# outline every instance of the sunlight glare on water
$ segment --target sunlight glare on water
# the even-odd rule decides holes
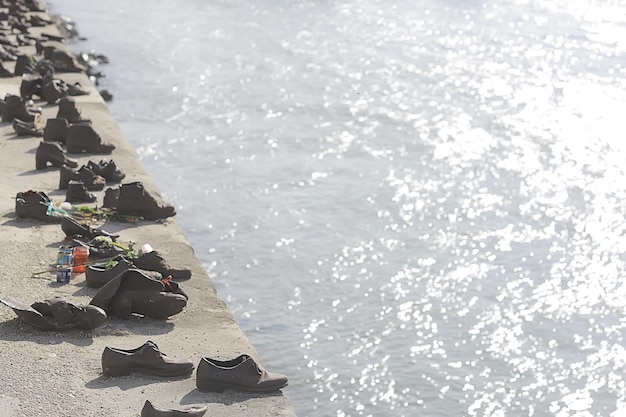
[[[112,57],[108,79],[119,91],[110,108],[164,194],[179,207],[177,218],[222,295],[270,369],[289,374],[290,384],[284,391],[300,416],[620,416],[626,406],[624,331],[625,171],[624,116],[626,105],[625,1],[467,1],[385,2],[377,0],[266,2],[251,4],[237,0],[155,2],[147,15],[140,12],[138,3],[113,0],[101,11],[93,0],[91,12],[74,16],[70,5],[77,0],[58,0],[80,24],[92,45]],[[136,16],[136,27],[123,27],[124,16]]]

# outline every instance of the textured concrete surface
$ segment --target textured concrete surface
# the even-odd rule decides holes
[[[167,379],[137,375],[115,378],[103,377],[101,373],[101,354],[106,345],[125,349],[136,348],[151,339],[170,357],[191,359],[197,365],[203,355],[226,360],[245,352],[264,363],[217,293],[214,286],[173,217],[164,222],[142,221],[138,223],[110,222],[93,224],[120,234],[119,243],[135,242],[139,246],[147,242],[173,265],[185,265],[193,269],[193,278],[180,284],[190,297],[184,311],[166,321],[135,317],[125,321],[112,317],[94,331],[44,332],[23,323],[10,308],[0,304],[0,415],[4,417],[21,416],[138,416],[146,399],[161,408],[179,408],[193,404],[205,404],[209,406],[206,416],[294,416],[295,412],[281,392],[265,394],[249,394],[233,391],[206,394],[195,388],[195,372],[188,378]],[[59,170],[55,167],[39,171],[35,169],[35,152],[42,138],[16,136],[10,123],[0,123],[0,283],[0,297],[12,296],[28,304],[58,295],[77,305],[87,305],[97,290],[86,287],[83,274],[75,276],[69,284],[58,284],[54,273],[45,273],[32,277],[33,273],[54,267],[57,250],[65,238],[59,224],[47,224],[32,220],[16,220],[14,212],[16,192],[31,190],[44,191],[55,201],[64,201],[66,191],[58,190]],[[91,91],[88,96],[74,97],[84,116],[92,119],[94,128],[104,140],[117,145],[112,155],[67,155],[78,158],[79,166],[91,160],[114,159],[127,176],[123,182],[141,181],[156,194],[158,190],[108,111],[107,106],[86,76],[81,73],[58,73],[57,77],[69,83],[79,82]],[[20,77],[0,78],[0,96],[19,93]],[[57,106],[36,102],[42,109],[42,122],[56,116]],[[30,34],[59,33],[55,26],[29,29]],[[20,50],[29,55],[35,55],[35,46],[22,46]],[[90,206],[102,205],[103,192],[96,192],[99,200]],[[289,370],[272,368],[268,370],[289,375]],[[13,62],[4,62],[5,67],[13,71]],[[44,42],[65,48],[61,42]]]

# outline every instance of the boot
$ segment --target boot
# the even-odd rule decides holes
[[[79,167],[76,160],[66,157],[65,152],[59,143],[53,142],[41,141],[36,152],[36,170],[46,169],[48,161],[53,167],[61,167],[64,165],[73,168]]]
[[[27,109],[21,97],[14,95],[9,94],[5,97],[5,101],[2,113],[2,122],[12,122],[16,118],[17,118],[25,122],[34,122],[36,117],[38,118],[40,111],[37,112]]]
[[[146,190],[140,181],[121,185],[116,207],[119,214],[137,215],[149,220],[156,220],[169,217],[176,215],[175,209],[172,205],[159,201]]]
[[[20,95],[23,100],[31,100],[33,96],[38,96],[36,97],[42,98],[43,95],[42,90],[42,79],[37,77],[31,78],[22,78],[20,86]]]
[[[113,209],[117,207],[117,203],[119,196],[119,187],[115,188],[108,188],[105,190],[105,194],[102,207],[105,208]]]
[[[46,203],[39,201],[27,201],[22,198],[16,198],[15,215],[17,220],[29,218],[38,220],[47,223],[61,223],[62,217],[53,212],[52,216],[47,214],[49,205]]]
[[[99,135],[95,131],[91,125],[83,124],[71,124],[68,131],[66,145],[68,153],[79,153],[86,152],[104,154],[110,154],[115,148],[114,144],[104,143]]]
[[[82,181],[77,181],[71,180],[68,185],[65,201],[73,203],[91,203],[96,201],[97,197],[93,194],[89,193],[87,189]]]
[[[59,108],[57,114],[57,118],[63,118],[67,119],[69,123],[89,123],[92,121],[88,118],[83,118],[79,109],[73,99],[67,97],[59,100]]]
[[[113,160],[107,161],[102,160],[97,164],[90,160],[87,165],[94,173],[103,177],[109,182],[119,182],[125,178],[125,174],[118,168]]]
[[[15,75],[14,74],[3,66],[1,62],[0,63],[0,77],[3,78],[11,78]]]
[[[75,170],[65,165],[60,168],[60,176],[59,189],[67,189],[69,182],[74,180],[83,182],[83,183],[89,191],[101,191],[104,187],[106,183],[104,178],[96,174],[89,168],[83,165],[79,170]]]
[[[43,137],[45,141],[53,141],[58,142],[62,144],[66,143],[67,136],[69,128],[69,124],[67,120],[63,118],[51,118],[46,120],[46,125],[43,132]]]
[[[12,125],[14,130],[18,136],[30,136],[41,137],[43,134],[42,130],[34,122],[30,123],[21,121],[22,120],[15,118]]]
[[[54,67],[50,61],[46,59],[45,59],[38,61],[35,65],[36,72],[39,73],[42,78],[50,79],[54,78],[55,73],[54,72]]]
[[[170,266],[166,260],[157,252],[154,250],[148,253],[143,253],[132,261],[137,268],[147,270],[160,272],[164,277],[171,276],[173,280],[178,281],[186,280],[191,278],[192,273],[191,269],[185,266],[174,267]]]
[[[14,73],[15,76],[21,76],[24,74],[30,74],[34,72],[35,68],[30,57],[26,55],[22,54],[17,56]]]
[[[41,202],[47,205],[52,201],[44,192],[40,191],[38,192],[33,190],[29,190],[24,192],[18,192],[16,195],[16,199],[22,199],[26,202]]]
[[[55,71],[62,72],[85,72],[85,68],[78,63],[75,58],[64,51],[54,49],[52,52],[49,59],[54,64]]]
[[[43,99],[49,104],[53,104],[57,103],[60,99],[68,96],[68,88],[66,84],[61,79],[51,78],[45,77],[42,82],[42,91]]]

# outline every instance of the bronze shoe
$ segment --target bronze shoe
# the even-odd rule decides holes
[[[87,165],[94,173],[101,176],[106,179],[107,182],[119,182],[127,176],[117,167],[116,163],[112,160],[108,161],[102,160],[98,163],[96,163],[90,160]]]
[[[2,122],[12,122],[16,118],[17,118],[24,122],[34,122],[41,112],[39,111],[33,111],[27,108],[21,97],[11,94],[7,94],[4,100],[4,105],[1,118]]]
[[[56,142],[42,141],[39,145],[36,152],[36,169],[41,170],[46,168],[49,162],[53,167],[61,167],[65,165],[72,168],[78,167],[78,163],[76,160],[66,157],[66,155],[60,144]]]
[[[182,359],[171,359],[161,352],[156,344],[152,341],[148,341],[138,348],[127,350],[105,346],[101,359],[103,375],[108,376],[126,376],[132,373],[141,373],[164,377],[187,376],[191,374],[194,368],[193,364],[190,360]]]
[[[276,373],[268,372],[255,362],[249,355],[243,354],[236,358],[231,360],[224,361],[203,357],[198,366],[196,374],[197,375],[196,384],[197,388],[202,391],[217,392],[221,392],[227,389],[252,392],[269,392],[277,390],[288,385],[288,380],[285,375]]]
[[[68,153],[81,153],[86,152],[100,154],[111,154],[115,147],[115,145],[109,143],[105,143],[97,132],[93,128],[90,124],[70,124],[68,131],[66,142],[66,146]]]
[[[133,259],[133,263],[140,269],[160,272],[164,277],[171,276],[174,281],[180,281],[190,279],[192,274],[191,269],[185,266],[172,267],[157,251],[152,251],[148,253],[143,253],[136,258]]]
[[[117,199],[115,208],[119,214],[133,215],[140,216],[149,220],[156,220],[171,217],[176,215],[175,207],[162,201],[158,196],[146,190],[142,182],[135,182],[123,184],[119,187],[119,194]]]
[[[206,413],[208,406],[190,406],[183,409],[162,409],[154,407],[150,401],[149,402],[147,399],[141,412],[141,417],[200,417]]]
[[[28,218],[38,220],[47,223],[61,223],[62,219],[62,216],[58,215],[54,212],[48,215],[49,205],[50,204],[39,201],[27,201],[21,198],[16,198],[15,212],[16,220]]]
[[[76,306],[58,297],[35,303],[29,306],[12,297],[6,297],[0,301],[4,304],[13,309],[21,320],[33,326],[43,330],[67,330],[72,328],[76,328],[84,330],[91,330],[99,326],[106,321],[107,317],[106,313],[100,308],[95,306],[89,305],[82,307]]]
[[[37,123],[33,122],[24,122],[17,118],[14,118],[12,126],[15,132],[19,136],[28,136],[41,137],[43,134],[42,130],[39,127]]]
[[[84,165],[77,170],[75,170],[65,165],[61,167],[60,172],[59,189],[67,189],[70,181],[82,181],[88,191],[99,191],[103,190],[106,184],[106,179],[96,174],[88,167]]]
[[[101,308],[106,311],[111,313],[122,319],[129,319],[133,313],[157,319],[165,319],[182,311],[187,303],[187,296],[181,288],[169,279],[155,280],[140,270],[136,269],[127,269],[106,283],[95,295],[90,303]]]
[[[68,95],[67,86],[64,81],[56,78],[50,77],[43,77],[42,80],[42,90],[41,88],[42,98],[49,104],[53,104],[57,103],[60,99],[65,97]]]
[[[71,180],[68,184],[65,201],[73,203],[91,203],[96,202],[97,196],[91,193],[89,193],[87,188],[83,182],[79,181]]]
[[[90,240],[100,236],[110,237],[113,242],[120,236],[117,234],[113,234],[98,228],[93,228],[87,225],[82,224],[73,218],[69,216],[64,216],[61,223],[61,227],[66,236],[66,237],[70,237],[80,236]]]
[[[43,137],[45,141],[55,141],[65,145],[66,142],[67,135],[69,128],[69,124],[67,120],[63,118],[50,118],[46,120],[46,124],[43,131]]]
[[[58,106],[57,118],[62,118],[66,119],[70,123],[78,123],[87,124],[91,123],[91,119],[83,117],[81,114],[81,110],[77,107],[75,101],[72,99],[67,97],[60,100]]]
[[[137,269],[135,265],[129,260],[123,256],[120,255],[110,261],[97,264],[93,264],[85,266],[85,277],[86,285],[91,288],[100,288],[117,276],[128,269]],[[164,277],[159,272],[142,270],[143,273],[147,275],[152,279],[161,281]]]

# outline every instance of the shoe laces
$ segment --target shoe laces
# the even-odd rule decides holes
[[[173,292],[175,291],[171,283],[173,278],[172,275],[168,275],[167,277],[162,279],[161,281],[161,285],[162,283],[164,289],[168,288]]]

